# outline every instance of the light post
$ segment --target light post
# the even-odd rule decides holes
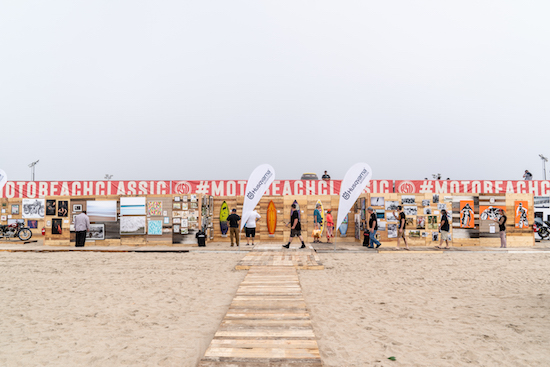
[[[38,160],[36,161],[31,163],[27,166],[31,168],[31,181],[34,181],[35,179],[35,167],[38,162],[40,161]]]
[[[540,159],[541,158],[543,166],[543,175],[545,181],[546,179],[546,171],[545,164],[548,160],[549,159],[541,154],[539,154]]]

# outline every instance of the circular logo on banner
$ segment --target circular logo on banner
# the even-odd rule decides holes
[[[397,190],[397,192],[402,193],[414,193],[415,189],[415,186],[413,182],[409,181],[403,181],[398,185]]]
[[[187,194],[191,193],[192,189],[192,187],[190,183],[186,181],[180,181],[176,183],[175,184],[173,190],[175,194]]]

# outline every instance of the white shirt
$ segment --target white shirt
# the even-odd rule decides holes
[[[88,231],[90,228],[90,223],[89,218],[86,214],[82,213],[81,213],[75,217],[75,231]]]
[[[256,220],[262,217],[255,211],[254,211],[250,213],[250,215],[247,220],[246,225],[247,228],[256,228]]]

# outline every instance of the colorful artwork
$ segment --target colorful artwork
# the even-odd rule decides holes
[[[162,235],[162,221],[158,220],[150,220],[148,223],[148,234],[151,235]]]
[[[181,209],[181,203],[179,202],[174,202],[173,205],[173,209],[179,209],[177,210]]]
[[[109,200],[107,201],[87,201],[86,205],[87,207],[87,214],[91,222],[117,221],[117,201],[113,200]]]
[[[27,223],[28,228],[35,229],[37,228],[38,222],[37,220],[28,220]]]
[[[428,216],[428,224],[427,228],[430,229],[438,229],[438,217],[434,215],[430,216]]]
[[[528,202],[526,201],[515,201],[515,228],[527,228],[529,227],[528,216]]]
[[[181,230],[181,234],[189,234],[189,229],[187,228],[183,228],[182,226]]]
[[[460,228],[475,228],[474,215],[474,200],[461,200],[460,203]]]
[[[419,216],[415,219],[417,220],[417,224],[416,228],[419,229],[425,229],[426,222],[426,218],[423,216]]]
[[[120,197],[120,215],[146,215],[146,202],[145,204],[146,198],[144,197]]]
[[[409,237],[414,238],[420,238],[420,231],[416,230],[411,230],[409,233]]]
[[[146,216],[122,216],[120,222],[120,235],[144,235],[146,227]]]
[[[22,217],[28,219],[43,219],[45,212],[45,199],[22,199],[22,203],[23,209]],[[55,210],[54,213],[55,216]]]
[[[189,208],[189,206],[187,202],[183,202],[185,203],[180,203],[182,204],[181,207],[182,210],[188,210]]]
[[[60,217],[68,217],[68,201],[58,201],[57,208],[57,216]]]
[[[56,218],[52,219],[52,230],[51,228],[52,235],[57,234],[62,234],[62,219],[61,219]]]
[[[147,204],[147,215],[152,216],[161,216],[162,214],[162,201],[149,201]]]
[[[11,214],[14,215],[19,215],[19,204],[13,204],[11,207]]]
[[[480,205],[479,207],[480,215],[480,219],[483,220],[499,220],[501,216],[500,215],[500,209],[501,209],[505,212],[507,207],[503,206],[488,206]]]

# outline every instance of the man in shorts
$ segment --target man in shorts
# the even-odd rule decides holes
[[[439,227],[439,232],[441,233],[439,246],[434,246],[437,248],[444,249],[448,249],[450,248],[448,240],[449,240],[449,232],[450,228],[449,223],[447,211],[445,209],[441,210],[441,221]],[[442,244],[444,240],[446,242],[446,246],[442,248]]]
[[[397,207],[398,211],[398,216],[395,210],[393,213],[396,218],[398,218],[399,223],[398,226],[398,230],[397,241],[396,250],[400,250],[400,240],[403,239],[405,246],[405,250],[410,250],[405,235],[406,220],[406,216],[401,205]]]
[[[247,243],[247,245],[250,245],[250,238],[252,238],[252,246],[254,246],[254,241],[256,230],[256,225],[257,221],[262,217],[254,210],[247,219],[245,231]]]
[[[286,224],[288,225],[286,226],[291,225],[291,230],[289,242],[285,245],[281,246],[288,249],[290,245],[294,238],[294,237],[298,237],[303,245],[299,248],[302,249],[306,247],[301,234],[301,224],[299,218],[298,210],[296,210],[296,205],[292,203],[292,209],[293,209],[290,222]]]

